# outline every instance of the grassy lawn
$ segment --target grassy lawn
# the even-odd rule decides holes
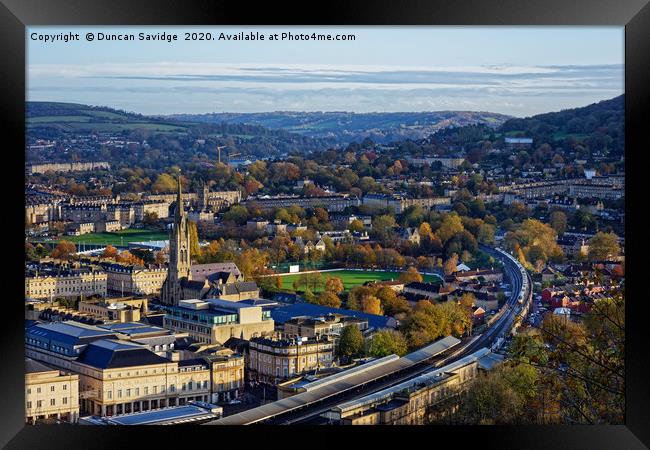
[[[167,233],[158,231],[142,229],[127,229],[116,232],[106,233],[93,233],[77,236],[64,236],[59,240],[65,240],[77,243],[82,242],[86,244],[103,245],[127,245],[131,242],[166,240],[169,238]]]
[[[368,281],[397,280],[401,272],[367,271],[348,270],[342,269],[340,270],[320,273],[324,282],[329,277],[342,279],[345,290],[349,290],[353,287],[361,285]],[[292,274],[290,275],[282,275],[282,286],[283,290],[293,291],[293,283],[301,274]],[[428,275],[423,276],[425,282],[440,282],[439,277]],[[319,293],[323,288],[314,291]]]

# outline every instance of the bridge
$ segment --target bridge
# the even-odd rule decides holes
[[[531,280],[524,268],[513,256],[502,250],[480,245],[482,250],[500,260],[503,264],[505,275],[512,285],[511,295],[490,326],[486,331],[478,335],[460,340],[450,336],[439,340],[421,349],[400,358],[394,354],[313,382],[303,386],[302,392],[289,397],[207,423],[205,425],[246,425],[260,423],[290,424],[303,422],[327,411],[333,406],[378,392],[395,385],[409,380],[435,368],[459,361],[483,348],[498,348],[506,334],[510,332],[516,324],[517,318],[524,314],[532,297]]]

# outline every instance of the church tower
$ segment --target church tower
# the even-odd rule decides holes
[[[161,303],[169,305],[177,305],[182,298],[182,282],[191,280],[190,239],[190,234],[187,216],[184,211],[181,193],[181,182],[179,173],[178,184],[178,188],[173,227],[170,234],[169,245],[169,261],[167,278],[164,283],[161,290]]]
[[[205,211],[208,209],[209,193],[209,187],[207,182],[203,182],[201,186],[197,193],[198,201],[198,211]]]

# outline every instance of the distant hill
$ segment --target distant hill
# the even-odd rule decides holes
[[[189,161],[195,157],[207,157],[213,162],[216,158],[216,146],[227,146],[226,154],[237,153],[244,157],[262,157],[277,156],[294,152],[306,152],[324,149],[332,145],[332,140],[315,138],[278,129],[271,129],[258,125],[182,121],[169,117],[155,117],[103,107],[71,103],[51,102],[26,102],[27,137],[29,142],[39,139],[49,139],[67,142],[70,150],[51,148],[29,151],[27,157],[28,161],[68,161],[74,154],[82,160],[107,160],[113,164],[131,159],[134,164],[146,162],[151,166],[166,164],[171,165]],[[136,142],[146,139],[153,151],[142,149],[114,154],[103,150],[97,141],[87,140],[71,145],[71,141],[97,132]]]
[[[165,119],[149,117],[134,113],[98,106],[90,106],[81,104],[54,102],[27,102],[26,106],[27,126],[31,133],[39,129],[54,129],[63,132],[78,132],[97,131],[114,132],[129,131],[139,129],[160,132],[185,132],[191,124]]]
[[[420,139],[446,127],[457,127],[475,124],[482,124],[496,128],[508,120],[511,116],[487,112],[450,111],[428,112],[355,113],[347,112],[280,112],[249,113],[176,114],[168,117],[175,120],[210,123],[239,123],[259,125],[272,129],[280,129],[312,137],[329,139],[339,144],[346,144],[353,141],[360,142],[367,137],[378,143],[386,143],[408,139]]]
[[[509,136],[524,136],[532,137],[536,142],[555,141],[571,138],[581,141],[590,141],[592,149],[599,150],[606,144],[609,150],[623,151],[624,145],[624,94],[617,97],[582,107],[541,114],[526,118],[512,118],[499,127],[499,131]],[[604,135],[609,138],[604,142]]]

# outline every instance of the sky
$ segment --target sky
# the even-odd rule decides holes
[[[69,102],[111,107],[144,114],[231,112],[310,111],[394,112],[455,110],[496,112],[520,117],[586,105],[624,93],[624,27],[430,27],[426,26],[358,27],[70,27],[28,27],[27,32],[27,100]],[[268,40],[274,33],[354,35],[354,40],[324,41]],[[218,40],[219,34],[232,35],[240,32],[263,34],[267,39],[251,41]],[[138,41],[138,33],[178,35],[178,41]],[[210,32],[215,39],[204,41],[184,41],[185,33]],[[44,41],[45,36],[78,33],[80,41]],[[136,41],[99,40],[99,34],[135,35]],[[93,33],[94,40],[86,41],[86,33]]]

